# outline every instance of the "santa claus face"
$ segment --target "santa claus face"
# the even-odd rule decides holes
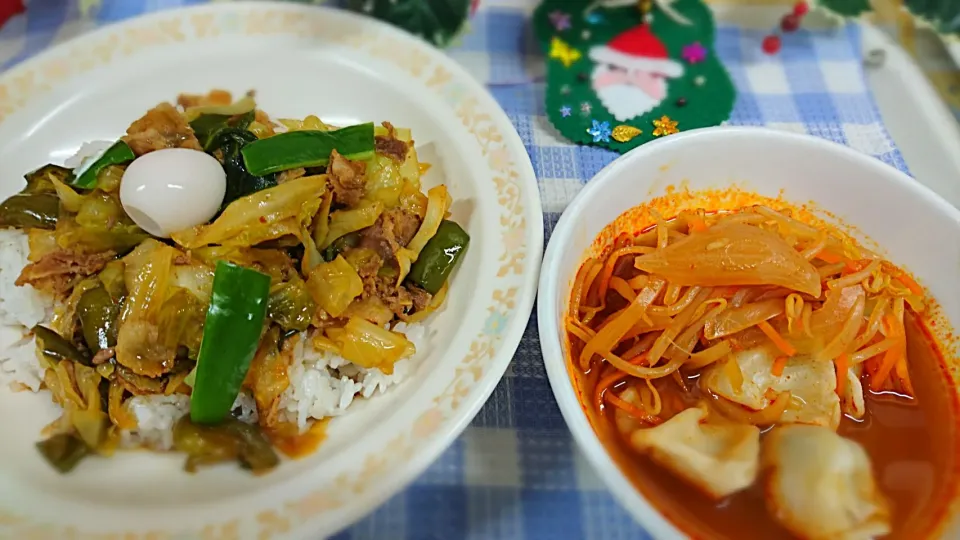
[[[592,83],[594,90],[606,109],[619,121],[625,121],[648,112],[658,105],[667,94],[667,83],[666,76],[660,73],[638,69],[627,69],[609,64],[597,64],[592,75]]]

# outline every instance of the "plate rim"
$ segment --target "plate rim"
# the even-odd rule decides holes
[[[306,533],[332,534],[353,524],[409,485],[455,441],[484,405],[500,382],[519,346],[531,315],[537,293],[544,241],[543,216],[537,179],[524,143],[506,113],[486,88],[461,65],[442,51],[413,36],[380,21],[344,10],[325,6],[257,1],[236,3],[213,3],[159,10],[104,25],[55,45],[0,73],[0,121],[17,110],[17,98],[7,93],[11,83],[40,66],[69,54],[73,48],[149,23],[172,17],[186,18],[201,15],[245,14],[262,10],[273,13],[310,14],[311,18],[324,14],[344,20],[417,51],[431,64],[442,69],[477,102],[481,111],[489,116],[489,122],[499,129],[508,163],[503,166],[515,173],[515,185],[521,189],[518,197],[526,208],[519,213],[524,222],[516,235],[521,241],[515,281],[520,283],[509,307],[505,328],[497,334],[497,343],[484,371],[470,389],[462,404],[416,447],[410,458],[402,461],[403,468],[389,470],[386,476],[378,479],[378,488],[349,498],[347,504],[325,514],[334,517],[323,520],[315,515],[272,537],[297,536]],[[0,519],[0,532],[21,530],[25,523],[18,514],[0,507],[0,518],[11,517],[15,519]],[[19,107],[30,102],[29,91],[19,101]],[[317,41],[332,41],[331,36],[316,34]],[[54,525],[77,533],[76,528],[60,523]],[[51,527],[45,523],[29,523],[30,527]],[[184,535],[179,531],[170,535],[180,538]],[[122,532],[138,537],[141,532]],[[491,174],[495,170],[491,156]],[[251,509],[257,513],[264,508]],[[357,51],[369,54],[369,50]]]

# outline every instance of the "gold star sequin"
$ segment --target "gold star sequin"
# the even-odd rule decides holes
[[[624,143],[628,142],[643,132],[639,129],[629,125],[622,124],[615,127],[612,132],[612,136],[616,141]]]
[[[664,115],[660,119],[656,119],[652,121],[655,128],[652,134],[656,137],[664,136],[674,134],[678,132],[677,126],[678,122],[671,120],[668,116]]]
[[[579,60],[582,56],[579,50],[573,48],[560,38],[554,37],[552,40],[551,45],[550,58],[558,59],[565,67],[569,68],[571,64],[572,64]]]

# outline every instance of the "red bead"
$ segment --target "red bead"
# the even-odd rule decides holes
[[[780,26],[783,31],[788,33],[796,31],[800,25],[800,18],[794,14],[787,14],[782,18]]]
[[[774,35],[770,35],[765,37],[762,43],[762,48],[764,52],[771,55],[778,53],[781,47],[781,40],[779,36]]]
[[[798,17],[802,17],[807,14],[809,10],[809,6],[806,2],[801,0],[794,5],[793,10],[793,14]]]

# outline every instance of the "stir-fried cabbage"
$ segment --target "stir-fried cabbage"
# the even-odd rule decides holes
[[[288,235],[300,237],[305,224],[310,224],[320,205],[322,196],[326,188],[326,175],[298,178],[238,199],[231,203],[213,223],[178,232],[172,235],[173,240],[182,246],[189,249],[215,244],[226,246],[251,246]]]
[[[323,244],[317,246],[322,250],[344,235],[372,226],[383,212],[384,206],[382,202],[362,202],[358,206],[352,209],[333,212],[330,216],[330,221],[326,237]]]
[[[427,207],[423,221],[415,236],[411,240],[405,248],[401,248],[397,253],[397,259],[400,270],[396,284],[400,284],[409,272],[412,263],[416,261],[425,245],[436,233],[447,213],[452,202],[452,199],[444,185],[440,185],[429,190]]]
[[[136,374],[157,377],[173,368],[176,346],[171,347],[166,337],[160,334],[159,317],[170,286],[173,262],[178,250],[152,239],[143,242],[130,254],[124,258],[125,266],[125,283],[128,293],[124,306],[115,350],[117,362],[129,368]]]
[[[309,326],[316,309],[316,305],[303,279],[296,275],[289,281],[274,284],[271,288],[267,309],[267,317],[286,330],[306,331]]]
[[[342,356],[355,364],[368,369],[377,368],[387,374],[391,374],[395,363],[401,359],[411,356],[416,352],[414,345],[402,334],[385,329],[365,320],[355,317],[349,319],[348,323],[342,328],[328,328],[325,332],[326,336],[336,344]]]
[[[355,269],[342,256],[338,256],[332,261],[319,264],[310,272],[306,284],[314,300],[325,312],[334,317],[338,317],[342,315],[353,300],[363,292],[363,282]]]

